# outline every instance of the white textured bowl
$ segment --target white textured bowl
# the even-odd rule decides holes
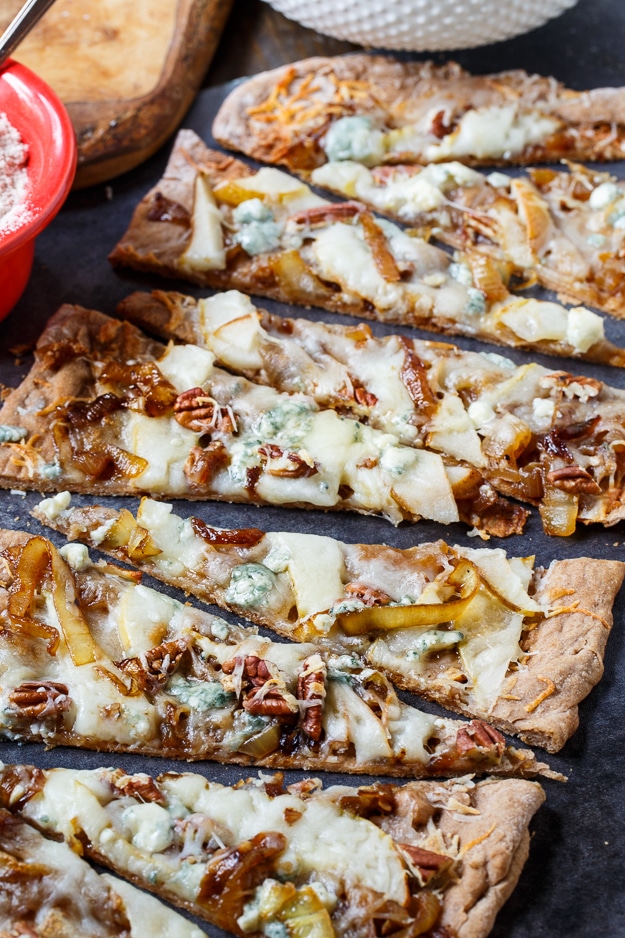
[[[574,5],[578,0],[265,0],[274,8],[288,17],[323,34],[362,45],[394,50],[435,51],[477,47],[522,34],[541,25]]]

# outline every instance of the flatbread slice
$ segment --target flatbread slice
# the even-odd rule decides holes
[[[526,510],[501,498],[508,495],[539,507],[546,533],[565,535],[573,531],[577,522],[611,525],[625,517],[621,452],[625,435],[625,392],[595,379],[529,363],[519,366],[500,356],[463,351],[456,346],[408,339],[402,336],[374,337],[366,326],[343,326],[274,316],[255,308],[246,296],[234,291],[199,300],[178,293],[133,294],[119,305],[118,312],[152,333],[209,348],[222,366],[253,381],[288,393],[306,392],[321,407],[329,407],[398,438],[402,443],[442,454],[462,519],[491,534],[501,536],[522,531]]]
[[[400,701],[390,682],[364,660],[310,644],[281,644],[187,606],[140,584],[140,574],[91,563],[84,545],[67,545],[60,553],[47,539],[3,530],[0,534],[2,582],[0,589],[0,664],[2,671],[0,734],[11,739],[190,760],[212,759],[225,763],[419,777],[482,772],[531,776],[548,769],[529,752],[508,747],[502,735],[482,721],[465,722],[432,716]],[[156,549],[147,536],[141,549],[149,553]]]
[[[451,783],[410,782],[403,786],[331,787],[324,791],[316,781],[307,779],[285,788],[281,776],[252,779],[228,788],[194,774],[130,775],[114,768],[85,771],[7,766],[0,772],[0,799],[48,834],[59,835],[90,857],[150,891],[240,936],[283,934],[314,938],[366,938],[383,918],[400,930],[430,938],[486,938],[498,911],[513,890],[529,852],[528,824],[545,797],[540,785],[522,780],[496,780],[476,784],[468,778]]]
[[[534,558],[507,557],[502,549],[452,547],[441,541],[401,550],[381,545],[349,545],[325,536],[257,531],[222,531],[197,518],[180,519],[168,505],[143,498],[136,519],[130,512],[95,506],[72,509],[68,495],[41,502],[34,515],[70,538],[80,539],[204,600],[232,610],[293,640],[311,640],[359,656],[404,687],[461,713],[484,719],[529,743],[557,752],[578,726],[578,704],[602,677],[603,655],[612,622],[612,606],[625,574],[624,563],[586,558],[554,561],[548,570],[534,569]],[[132,548],[147,537],[153,546],[149,556]]]
[[[66,844],[45,837],[18,814],[12,814],[3,807],[0,811],[0,938],[139,938],[199,938],[207,938],[203,931],[153,897],[131,885],[107,874],[99,875]],[[16,798],[17,806],[24,807],[15,788],[16,777],[14,773],[12,791]],[[35,773],[32,769],[26,773],[30,782]]]
[[[146,494],[332,510],[343,509],[384,516],[393,523],[427,517],[447,524],[460,518],[453,487],[459,476],[438,453],[404,445],[397,437],[320,406],[308,394],[291,394],[256,384],[214,366],[214,354],[195,345],[166,347],[146,337],[133,326],[81,308],[65,306],[53,318],[39,340],[35,365],[23,383],[7,398],[0,413],[0,486],[110,494]]]
[[[505,267],[483,258],[474,274],[470,256],[460,255],[454,263],[448,253],[372,214],[359,202],[332,203],[319,197],[302,182],[272,167],[256,170],[222,153],[208,149],[196,134],[185,129],[179,133],[163,178],[149,191],[136,208],[129,227],[110,255],[112,263],[221,289],[231,288],[305,306],[316,306],[339,313],[413,326],[438,333],[466,335],[497,344],[624,366],[625,353],[605,339],[603,319],[583,306],[568,310],[558,304],[509,294]]]
[[[414,227],[425,237],[432,236],[466,253],[512,265],[514,272],[528,281],[535,277],[541,285],[558,293],[562,301],[587,304],[621,318],[625,316],[625,185],[609,174],[570,163],[567,171],[544,168],[531,169],[526,176],[512,177],[500,172],[484,175],[457,162],[434,164],[424,168],[410,165],[386,166],[371,170],[358,162],[347,160],[327,163],[312,172],[311,181],[349,199],[356,199],[372,209]],[[470,267],[475,280],[488,275],[489,263],[473,257]]]
[[[456,159],[471,165],[498,165],[555,162],[561,159],[598,160],[622,159],[625,152],[625,91],[621,88],[601,88],[584,91],[571,91],[553,79],[516,70],[475,77],[453,62],[438,66],[431,62],[401,62],[388,56],[355,55],[311,58],[264,72],[238,85],[224,101],[213,124],[213,135],[218,142],[267,163],[280,163],[297,172],[308,172],[328,160],[347,155],[369,165],[401,163],[430,163]]]
[[[75,491],[116,494],[148,493],[192,498],[328,509],[348,509],[385,516],[392,522],[430,517],[445,523],[459,520],[458,510],[444,462],[438,454],[404,446],[392,436],[318,406],[309,396],[282,393],[248,382],[213,366],[213,354],[196,346],[166,347],[147,338],[131,325],[76,307],[62,307],[39,340],[36,364],[25,381],[6,401],[0,413],[4,443],[0,448],[0,485],[56,491],[69,486]]]

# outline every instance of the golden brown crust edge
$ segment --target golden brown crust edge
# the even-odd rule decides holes
[[[486,720],[504,732],[517,736],[527,744],[539,746],[552,753],[559,751],[575,731],[579,723],[578,705],[590,692],[603,675],[603,655],[613,620],[612,607],[625,575],[625,563],[589,558],[553,561],[540,585],[536,598],[563,611],[540,621],[536,629],[527,634],[523,649],[530,653],[527,664],[508,676],[494,705],[490,710],[481,710],[474,702],[469,706],[451,691],[447,696],[441,691],[436,696],[436,700],[452,710]],[[399,672],[388,670],[388,676],[400,687],[433,700],[425,682],[417,683]]]
[[[516,886],[529,852],[529,839],[528,825],[545,798],[542,788],[535,784],[513,780],[514,787],[504,782],[493,781],[478,787],[473,800],[481,815],[471,819],[463,839],[464,843],[474,843],[462,860],[462,875],[458,883],[450,888],[445,894],[442,924],[452,927],[459,938],[485,938],[491,931],[497,914]],[[514,805],[514,814],[509,808]]]

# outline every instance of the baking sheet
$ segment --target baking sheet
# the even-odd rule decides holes
[[[533,938],[561,936],[625,935],[625,896],[620,888],[625,862],[625,748],[622,744],[625,715],[625,651],[623,635],[625,596],[615,606],[615,627],[608,644],[605,677],[580,708],[581,727],[559,755],[546,758],[553,768],[569,776],[568,785],[545,781],[547,801],[534,820],[531,853],[517,889],[500,914],[492,938]],[[38,240],[34,273],[21,303],[0,327],[0,381],[14,387],[28,370],[31,358],[17,347],[35,342],[46,320],[62,302],[80,303],[113,314],[116,303],[132,290],[165,287],[199,295],[203,292],[189,285],[128,272],[121,274],[112,270],[105,257],[124,231],[136,202],[161,175],[170,147],[112,185],[75,193],[57,219]],[[394,528],[384,519],[337,513],[176,501],[174,510],[183,515],[197,514],[211,524],[326,534],[351,542],[386,543],[400,548],[442,537],[451,542],[480,547],[461,524],[443,527],[429,521]],[[223,768],[212,763],[176,763],[169,760],[61,749],[46,752],[42,746],[0,743],[1,760],[30,762],[42,767],[58,765],[85,768],[116,764],[129,771],[191,770],[228,785],[250,771],[232,766]],[[567,540],[544,536],[537,511],[533,512],[524,535],[489,543],[519,555],[536,554],[537,562],[547,566],[552,559],[587,555],[625,560],[625,524],[611,529],[585,529]],[[28,512],[40,497],[34,494],[0,492],[0,525],[44,534],[60,544],[63,540],[31,519]],[[230,85],[202,92],[185,123],[210,142],[210,124]],[[570,370],[593,375],[623,388],[625,374],[606,367],[572,364]],[[607,319],[607,332],[612,340],[625,346],[625,323]],[[367,784],[369,777],[326,774],[324,783]],[[556,76],[575,84],[569,66],[577,61],[568,51]],[[463,64],[485,72],[488,68],[476,52],[462,55]],[[349,318],[310,310],[310,318],[347,323]],[[588,64],[588,85],[616,78],[593,70]],[[138,499],[110,498],[107,503],[136,509]],[[564,361],[535,356],[550,367],[570,367]],[[479,342],[459,339],[461,347],[486,350]],[[145,577],[145,582],[182,599],[187,598]],[[402,695],[431,712],[443,712],[433,705]],[[393,326],[371,325],[378,335],[394,332]],[[287,310],[280,304],[262,300],[262,305],[276,312]],[[201,923],[210,936],[225,935],[220,929]],[[528,360],[524,353],[509,352],[518,363]],[[303,776],[301,772],[287,772],[287,783]],[[503,67],[497,56],[488,60],[488,67]],[[74,496],[75,504],[89,504],[89,498]],[[587,35],[578,34],[578,39],[590,47]],[[433,334],[404,331],[427,339]],[[625,9],[617,15],[625,27]],[[613,169],[625,177],[625,165]]]

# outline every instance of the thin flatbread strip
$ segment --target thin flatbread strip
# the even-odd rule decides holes
[[[204,932],[153,897],[110,875],[99,875],[66,844],[46,838],[22,818],[2,808],[0,812],[0,938],[40,938],[139,938],[149,934],[151,938],[205,938]]]
[[[80,539],[202,599],[232,610],[293,640],[311,640],[360,655],[404,687],[461,713],[489,720],[501,729],[550,751],[558,751],[578,726],[578,705],[602,676],[604,651],[612,623],[612,607],[625,573],[625,563],[584,558],[553,562],[547,571],[533,569],[533,558],[508,558],[502,550],[452,547],[441,541],[404,550],[378,545],[348,545],[328,537],[274,532],[259,535],[253,546],[245,546],[245,532],[223,531],[195,518],[183,519],[171,512],[171,506],[143,499],[136,517],[104,507],[70,508],[69,496],[41,502],[34,515],[72,539]],[[150,556],[134,556],[128,546],[148,533],[156,548]],[[263,578],[265,588],[253,591],[250,584]],[[180,560],[181,544],[185,550],[185,561]]]
[[[519,70],[484,76],[472,76],[453,61],[439,67],[430,62],[401,62],[388,57],[359,54],[331,58],[315,57],[259,74],[237,86],[224,101],[213,124],[213,135],[218,142],[264,162],[284,164],[296,172],[310,171],[338,153],[346,153],[371,165],[390,163],[428,163],[457,159],[472,165],[556,162],[561,159],[598,160],[621,159],[625,152],[625,91],[621,88],[602,88],[579,92],[566,88],[552,78],[529,74]]]
[[[133,326],[78,307],[65,306],[54,316],[38,342],[35,364],[22,384],[6,400],[0,414],[0,486],[55,491],[70,487],[73,491],[103,494],[141,494],[334,510],[345,509],[384,516],[393,523],[427,517],[445,524],[460,520],[453,489],[453,476],[438,453],[405,446],[395,437],[317,405],[308,395],[283,393],[242,379],[214,366],[213,354],[196,346],[163,346],[146,338]]]
[[[546,288],[556,291],[563,301],[591,305],[622,319],[625,314],[625,226],[625,187],[612,175],[570,162],[567,171],[545,168],[531,169],[526,176],[514,178],[499,172],[486,176],[457,162],[434,164],[424,168],[407,165],[387,166],[372,170],[359,163],[347,160],[326,163],[313,172],[310,181],[348,199],[356,199],[370,208],[416,229],[425,237],[431,236],[470,255],[474,253],[514,267],[514,272],[529,282],[533,276]],[[488,262],[473,259],[473,275],[479,279],[490,275]]]
[[[459,257],[455,264],[447,253],[386,220],[376,218],[359,202],[331,203],[312,192],[304,183],[274,168],[250,169],[246,164],[209,149],[192,130],[179,132],[163,178],[149,191],[136,208],[128,229],[109,256],[112,263],[221,289],[230,288],[304,306],[315,306],[339,313],[404,324],[439,333],[467,335],[491,343],[624,366],[624,352],[605,339],[603,319],[583,306],[568,310],[558,304],[512,295],[508,290],[506,265],[491,263],[488,271],[472,272],[469,258]]]
[[[500,496],[512,497],[538,506],[546,532],[552,535],[572,533],[577,522],[612,525],[624,518],[622,450],[625,436],[625,392],[597,380],[529,363],[519,366],[506,359],[462,350],[455,346],[395,336],[374,337],[366,326],[343,326],[275,316],[254,307],[246,296],[235,291],[203,299],[159,291],[149,294],[132,294],[118,306],[119,314],[153,333],[209,348],[222,366],[253,381],[291,393],[304,391],[322,407],[330,407],[396,437],[404,444],[440,452],[450,473],[461,518],[497,536],[521,532],[526,513]]]
[[[552,773],[528,751],[507,746],[502,735],[485,723],[436,718],[400,701],[388,680],[364,661],[309,644],[272,643],[258,634],[190,608],[139,584],[140,574],[91,563],[84,545],[68,545],[60,554],[46,539],[0,530],[0,558],[4,584],[0,589],[0,664],[2,671],[0,734],[11,739],[190,760],[212,759],[225,763],[417,777],[442,776],[479,772],[524,776]],[[135,548],[148,554],[155,549],[148,536]]]
[[[251,779],[228,789],[197,775],[169,773],[154,779],[144,774],[131,776],[114,769],[83,771],[6,766],[0,774],[0,799],[47,833],[62,835],[71,844],[79,844],[89,856],[141,886],[238,935],[270,934],[281,922],[286,932],[323,938],[365,938],[373,933],[375,918],[380,916],[430,938],[485,938],[491,930],[497,912],[514,887],[528,853],[528,824],[545,797],[540,785],[522,780],[495,780],[476,784],[468,778],[452,783],[408,783],[404,786],[334,787],[323,791],[317,781],[305,779],[284,789],[282,777]],[[21,798],[10,799],[19,784]]]

